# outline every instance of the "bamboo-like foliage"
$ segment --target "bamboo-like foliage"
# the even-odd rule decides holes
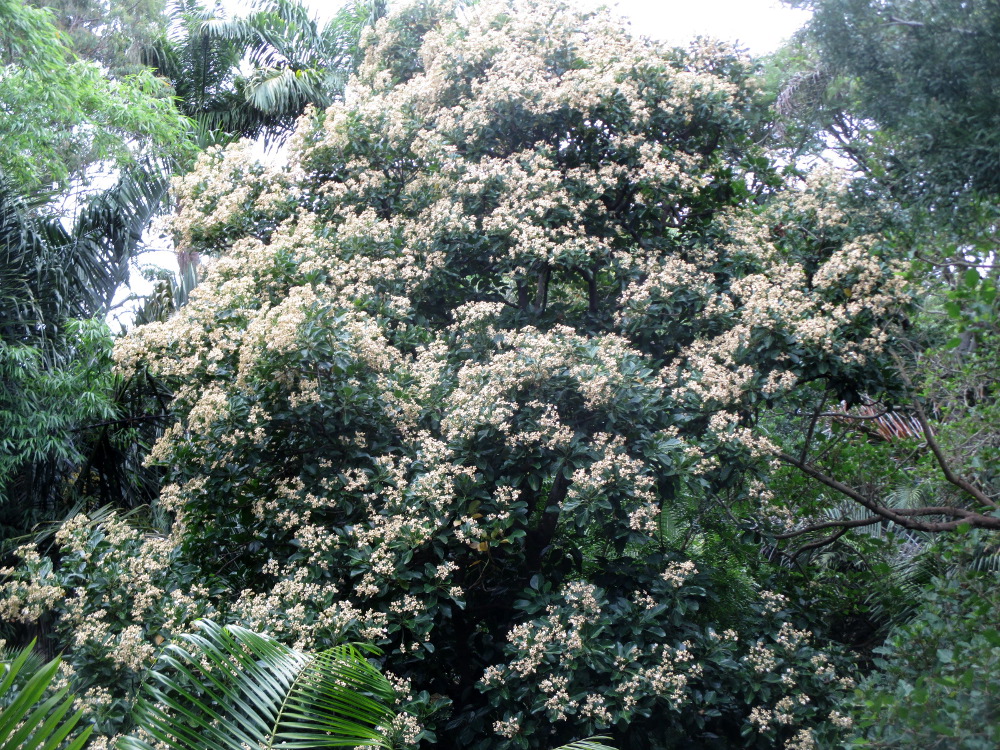
[[[57,674],[59,659],[54,659],[33,672],[30,667],[33,644],[20,651],[8,662],[0,664],[0,706],[0,750],[78,750],[83,747],[92,731],[92,727],[86,727],[79,734],[73,735],[83,712],[71,713],[73,698],[65,688],[48,694],[52,682]]]
[[[366,660],[366,653],[378,653],[374,648],[347,644],[312,654],[288,647],[265,635],[236,626],[223,627],[209,621],[199,623],[200,633],[182,636],[182,643],[169,646],[151,675],[146,694],[136,710],[137,733],[121,740],[120,750],[151,750],[153,743],[177,750],[239,750],[244,747],[293,749],[367,746],[390,747],[382,730],[395,715],[390,706],[396,695],[387,679]]]
[[[161,205],[167,186],[165,165],[152,163],[123,173],[117,184],[80,206],[71,225],[52,215],[43,213],[0,176],[0,382],[0,411],[5,415],[0,444],[0,539],[23,535],[38,522],[58,519],[85,494],[102,502],[135,506],[149,501],[145,489],[136,497],[134,479],[142,474],[138,434],[122,435],[122,429],[148,427],[143,442],[155,431],[165,396],[153,381],[146,377],[116,381],[109,373],[110,340],[102,320],[110,310],[115,294],[129,278],[130,265],[142,248],[142,233]],[[160,408],[151,415],[145,411],[151,403]]]

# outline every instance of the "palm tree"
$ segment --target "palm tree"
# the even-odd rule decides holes
[[[352,0],[323,26],[299,0],[261,0],[247,17],[226,18],[218,7],[209,10],[197,0],[174,0],[170,12],[174,20],[172,33],[148,50],[145,61],[173,83],[181,110],[198,124],[199,143],[203,146],[227,142],[240,137],[262,137],[268,142],[280,141],[291,130],[308,103],[324,109],[341,96],[349,74],[358,62],[361,33],[386,13],[386,0]]]
[[[142,61],[172,84],[178,108],[195,122],[197,143],[202,148],[244,137],[256,137],[270,123],[249,107],[236,83],[243,50],[236,41],[209,37],[201,28],[221,11],[207,8],[198,0],[172,0],[167,10],[171,20],[169,32],[142,51]]]
[[[0,174],[0,279],[4,291],[0,298],[0,340],[51,344],[59,340],[61,321],[105,316],[110,309],[115,293],[129,279],[129,266],[142,244],[142,235],[150,220],[159,210],[168,186],[166,169],[161,164],[147,163],[122,172],[116,185],[90,199],[78,212],[68,227],[59,216],[37,212],[38,205],[23,197]]]
[[[143,410],[151,400],[158,407],[166,403],[160,386],[147,378],[126,382],[111,374],[109,333],[103,322],[117,290],[128,280],[129,265],[142,245],[142,232],[161,204],[167,185],[165,173],[157,164],[123,173],[117,185],[87,202],[68,226],[58,217],[41,212],[0,179],[0,336],[0,411],[4,424],[0,440],[0,541],[24,535],[39,522],[58,519],[84,495],[97,504],[137,504],[122,497],[153,481],[137,464],[135,427],[154,428],[158,418]],[[147,487],[139,503],[151,493]]]

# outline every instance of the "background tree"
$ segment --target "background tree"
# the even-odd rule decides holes
[[[997,344],[997,118],[1000,111],[995,76],[998,13],[996,3],[956,2],[822,0],[806,4],[815,14],[798,41],[778,55],[777,62],[797,71],[779,87],[778,108],[791,154],[811,142],[815,151],[832,146],[857,167],[851,190],[860,202],[884,205],[886,235],[912,263],[908,270],[913,302],[905,332],[895,343],[900,391],[874,396],[863,408],[846,409],[817,386],[775,429],[810,437],[785,454],[801,467],[812,454],[813,482],[793,472],[779,474],[771,489],[779,495],[796,494],[814,508],[814,522],[783,533],[786,553],[800,566],[808,561],[818,576],[857,592],[851,617],[858,639],[877,647],[885,628],[893,626],[882,660],[864,691],[861,742],[974,747],[989,745],[974,717],[983,700],[971,674],[990,680],[993,647],[973,632],[990,632],[995,604],[984,594],[998,571],[996,532],[966,535],[956,516],[926,516],[933,527],[954,527],[940,539],[886,520],[887,513],[958,507],[995,517],[1000,491],[996,469],[1000,438],[996,429],[998,390],[993,366]],[[922,673],[935,676],[921,679],[913,712],[893,704]],[[836,500],[852,496],[865,500],[877,513],[859,513],[857,505]],[[922,646],[942,649],[940,662]],[[964,654],[951,664],[952,648]]]
[[[847,76],[855,80],[853,115],[875,124],[882,134],[863,155],[893,189],[927,201],[939,212],[950,213],[956,197],[977,193],[996,194],[1000,189],[1000,145],[995,128],[1000,106],[995,80],[1000,72],[997,51],[1000,14],[994,3],[949,1],[910,0],[876,3],[869,0],[826,0],[804,3],[814,12],[807,33],[828,76]]]
[[[166,0],[29,0],[28,4],[34,7],[48,9],[57,28],[61,31],[69,46],[83,59],[98,62],[106,68],[113,77],[118,78],[141,71],[141,51],[163,34],[167,25]]]
[[[995,242],[998,148],[995,125],[1000,109],[994,79],[995,55],[984,54],[997,39],[998,8],[992,3],[842,0],[802,3],[814,12],[800,39],[776,58],[801,67],[785,81],[776,106],[798,129],[798,147],[811,138],[819,148],[834,147],[859,168],[854,180],[855,205],[882,201],[886,235],[915,263],[909,268],[916,305],[909,320],[908,341],[898,343],[898,366],[905,392],[889,395],[868,416],[838,412],[821,394],[803,411],[841,416],[833,450],[821,436],[816,449],[831,468],[815,467],[827,479],[842,479],[838,487],[826,481],[824,490],[865,496],[882,507],[900,486],[933,485],[928,507],[950,507],[954,502],[990,515],[997,505],[998,488],[991,467],[997,449],[995,431],[986,428],[997,402],[992,378],[982,369],[994,348],[997,328]],[[852,479],[842,450],[865,453],[862,419],[887,419],[896,414],[912,426],[872,449]],[[802,466],[807,457],[808,440],[795,460]]]
[[[60,193],[75,179],[78,187],[89,169],[109,162],[121,166],[134,163],[138,152],[148,159],[169,158],[184,146],[187,123],[166,96],[162,84],[147,71],[119,79],[109,79],[96,63],[80,61],[58,32],[48,11],[35,9],[14,0],[0,2],[0,63],[5,67],[0,82],[0,107],[10,114],[0,124],[0,169],[23,196],[43,190]]]

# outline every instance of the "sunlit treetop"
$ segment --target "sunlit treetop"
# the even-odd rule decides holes
[[[97,62],[80,60],[68,43],[68,37],[55,28],[52,12],[8,0],[0,0],[0,139],[0,170],[18,191],[63,190],[71,180],[86,176],[89,168],[123,166],[141,159],[171,158],[186,153],[188,121],[177,112],[163,83],[146,70],[112,80]]]

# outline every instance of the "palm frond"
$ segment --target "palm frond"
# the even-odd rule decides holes
[[[610,746],[603,743],[604,740],[610,740],[610,738],[605,736],[596,736],[566,744],[554,750],[617,750],[612,746]]]
[[[115,186],[97,196],[79,212],[70,233],[59,248],[73,250],[61,268],[73,287],[80,309],[77,317],[103,316],[109,311],[115,292],[128,281],[130,264],[141,246],[143,233],[149,222],[161,208],[168,189],[168,170],[162,165],[148,163],[140,168],[123,173]]]
[[[1000,550],[995,551],[985,552],[975,557],[968,564],[969,569],[975,572],[992,573],[1000,573]]]
[[[884,501],[887,506],[895,508],[916,508],[935,504],[935,490],[929,483],[916,483],[901,484],[885,495]]]
[[[134,325],[142,325],[156,321],[164,321],[186,304],[191,293],[199,282],[197,264],[189,263],[175,275],[171,274],[162,276],[156,279],[153,291],[142,300],[142,306],[135,312]]]
[[[1,336],[6,339],[43,341],[57,333],[63,320],[103,317],[109,308],[114,294],[128,280],[130,263],[138,252],[144,230],[161,205],[167,190],[167,171],[164,166],[150,163],[123,173],[116,185],[91,199],[78,213],[72,225],[68,228],[59,216],[31,214],[27,204],[0,179],[0,279],[3,291],[0,301]]]
[[[140,702],[135,719],[141,733],[123,739],[119,746],[123,750],[152,750],[144,735],[158,746],[179,750],[239,750],[244,747],[302,750],[313,748],[371,746],[390,747],[381,729],[394,717],[389,706],[396,696],[386,678],[368,662],[361,646],[341,645],[313,655],[286,646],[271,638],[236,626],[222,627],[209,621],[199,622],[200,633],[182,636],[182,643],[168,646],[152,674],[147,696]]]
[[[1,663],[0,696],[0,750],[78,750],[83,747],[92,731],[92,727],[86,727],[77,736],[73,733],[82,715],[81,710],[70,714],[74,698],[64,689],[47,694],[59,668],[59,658],[33,669],[33,644]]]

